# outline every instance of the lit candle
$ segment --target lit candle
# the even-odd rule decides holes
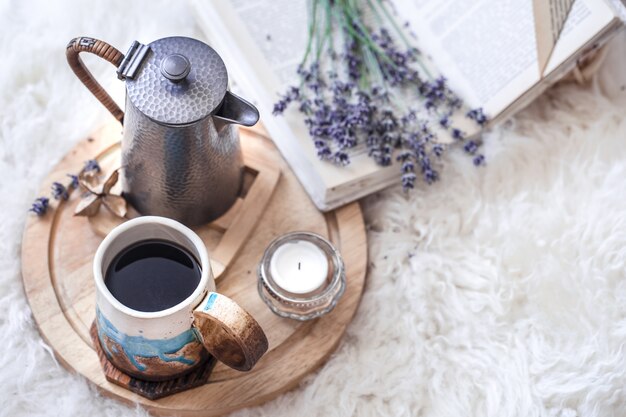
[[[270,272],[275,283],[284,290],[296,294],[303,294],[311,292],[323,286],[327,280],[329,267],[327,256],[323,250],[312,242],[303,240],[286,242],[275,250],[270,261]]]

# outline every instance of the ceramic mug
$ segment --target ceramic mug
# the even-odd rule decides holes
[[[268,343],[265,334],[253,317],[233,301],[215,291],[215,284],[206,247],[198,235],[188,228],[175,220],[154,216],[143,216],[128,221],[114,228],[101,243],[96,252],[93,264],[93,271],[96,288],[96,323],[99,339],[104,352],[112,364],[124,372],[137,378],[156,381],[174,378],[190,371],[204,362],[210,353],[226,365],[239,370],[250,370],[267,349]],[[114,297],[107,287],[104,279],[107,269],[117,254],[131,245],[149,239],[160,239],[177,244],[194,256],[201,268],[201,277],[198,285],[190,296],[175,306],[157,312],[147,312],[135,310],[123,304]]]

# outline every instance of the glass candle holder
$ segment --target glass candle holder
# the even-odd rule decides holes
[[[340,253],[328,240],[317,234],[309,232],[292,232],[279,237],[272,241],[265,251],[258,268],[258,287],[259,295],[272,311],[279,316],[304,321],[319,317],[331,311],[345,291],[346,282],[345,269]]]

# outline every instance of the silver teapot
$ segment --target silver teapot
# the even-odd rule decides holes
[[[172,37],[160,39],[146,45],[134,41],[126,55],[105,42],[92,38],[80,37],[70,40],[66,52],[69,65],[81,81],[124,126],[122,142],[122,184],[124,196],[141,214],[170,217],[189,225],[198,225],[216,219],[230,208],[239,195],[243,176],[243,165],[237,125],[252,126],[259,120],[258,110],[251,104],[228,91],[228,77],[224,63],[216,51],[201,41],[184,37]],[[125,114],[86,68],[79,56],[80,52],[90,52],[107,60],[117,67],[118,78],[125,81],[126,91]]]

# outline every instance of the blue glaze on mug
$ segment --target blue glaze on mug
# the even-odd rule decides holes
[[[213,306],[217,298],[218,294],[213,292],[209,295],[209,296],[206,304],[203,309],[205,311],[206,311],[210,310]]]
[[[151,358],[156,357],[165,362],[178,362],[187,365],[194,365],[196,361],[183,355],[174,357],[168,356],[177,352],[190,343],[197,342],[201,342],[194,327],[174,337],[166,339],[148,339],[141,336],[130,336],[119,331],[97,308],[96,312],[98,336],[101,344],[109,357],[120,354],[117,348],[113,347],[113,352],[110,351],[104,339],[105,336],[119,345],[127,359],[139,371],[146,371],[146,366],[137,362],[136,357]]]

